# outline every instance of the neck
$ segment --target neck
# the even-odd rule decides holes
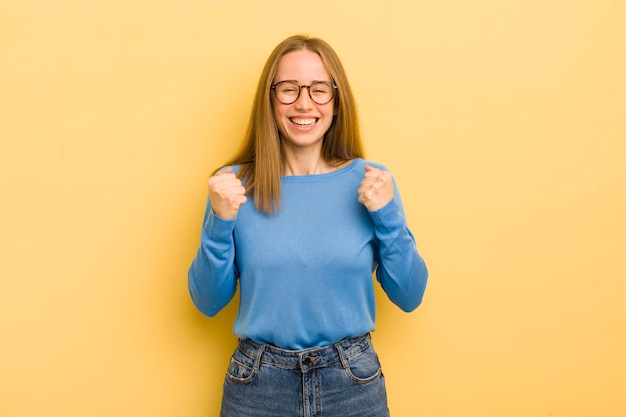
[[[283,175],[290,176],[295,176],[319,174],[330,172],[333,168],[324,161],[320,154],[314,155],[294,155],[284,154],[284,160],[282,169],[283,171]]]

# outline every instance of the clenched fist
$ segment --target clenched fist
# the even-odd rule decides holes
[[[391,172],[381,170],[370,166],[365,166],[365,174],[358,191],[359,196],[358,201],[362,203],[371,212],[376,211],[388,204],[394,197],[394,190]]]
[[[239,209],[247,200],[245,193],[246,191],[241,182],[232,171],[232,167],[227,169],[210,178],[208,182],[209,188],[209,196],[213,212],[219,217],[225,220],[232,220],[236,218]]]

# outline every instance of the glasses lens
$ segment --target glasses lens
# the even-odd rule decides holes
[[[329,102],[333,97],[333,87],[329,83],[321,82],[317,82],[312,84],[309,88],[310,94],[313,100],[318,104],[325,104]]]
[[[286,104],[290,104],[296,101],[299,95],[299,88],[298,84],[293,82],[287,81],[283,81],[276,84],[275,89],[275,93],[277,98],[281,103]]]

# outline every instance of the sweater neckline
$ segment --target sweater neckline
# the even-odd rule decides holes
[[[311,182],[330,178],[344,175],[354,170],[357,166],[361,158],[354,158],[349,164],[337,170],[326,173],[319,174],[297,175],[293,175],[281,176],[281,181],[286,182]]]

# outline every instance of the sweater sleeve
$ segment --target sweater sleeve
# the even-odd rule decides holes
[[[407,226],[403,206],[396,186],[394,199],[390,203],[378,210],[370,213],[374,223],[375,234],[379,242],[378,264],[376,270],[376,278],[392,302],[406,312],[412,311],[420,305],[425,291],[428,274],[427,268],[424,261],[418,252],[413,234]]]
[[[209,200],[204,218],[200,246],[188,272],[188,287],[193,302],[198,309],[204,314],[211,317],[215,315],[228,304],[236,292],[238,275],[235,260],[234,230],[235,220],[224,220],[214,214]]]

